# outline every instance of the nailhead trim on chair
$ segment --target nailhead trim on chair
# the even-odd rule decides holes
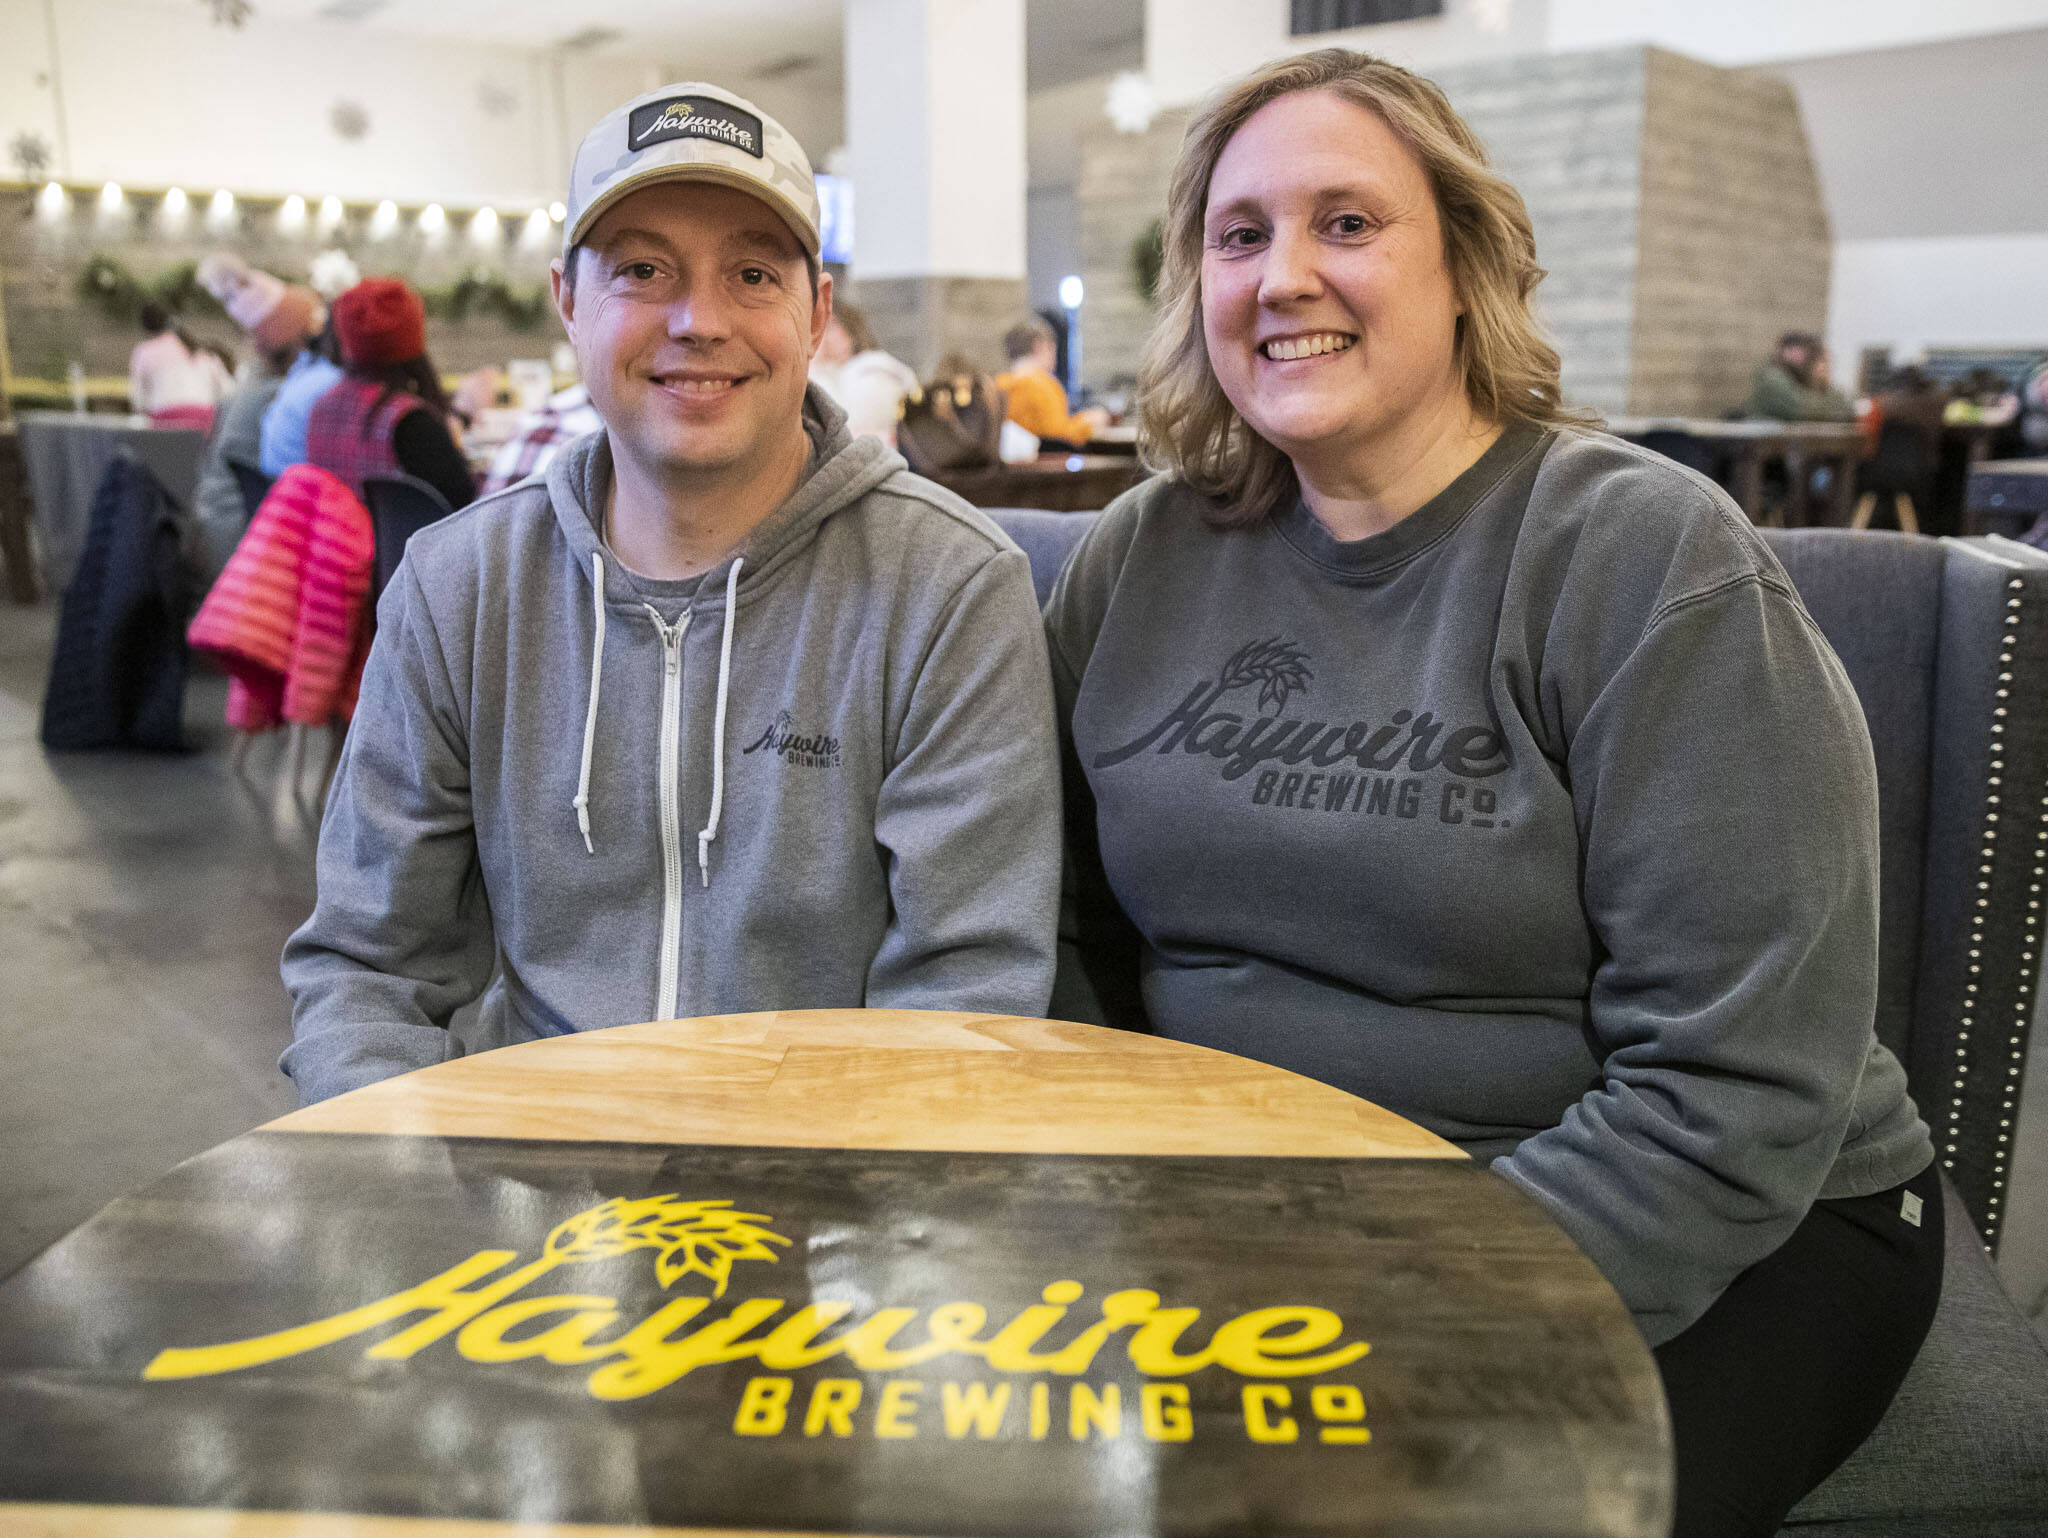
[[[2011,1031],[2007,1039],[2000,1129],[1993,1146],[1992,1188],[1987,1197],[1983,1236],[1987,1251],[1995,1248],[2003,1217],[2003,1194],[2010,1165],[2012,1130],[2024,1064],[2027,1028],[2035,994],[2035,962],[2040,950],[2042,884],[2048,869],[2048,793],[2039,801],[2018,986]],[[1944,1136],[1943,1169],[1953,1170],[1971,1065],[1970,1038],[1980,1000],[1981,955],[1998,837],[2004,768],[2006,706],[2000,702],[1993,710],[1987,796],[1977,898],[1972,916],[1964,1003],[1956,1039],[1956,1063]],[[2024,584],[2016,576],[2007,583],[2006,630],[2001,642],[1996,700],[2009,699]]]

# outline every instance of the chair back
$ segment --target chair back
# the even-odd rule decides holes
[[[363,480],[364,500],[370,515],[375,541],[375,559],[371,600],[374,605],[398,567],[410,536],[454,511],[434,486],[411,476],[381,477],[371,476]]]
[[[1803,530],[1765,533],[1814,618],[1845,665],[1870,725],[1879,780],[1881,893],[1878,1033],[1900,1055],[1947,1172],[1986,1241],[1995,1246],[2001,1229],[2024,1067],[2041,975],[2043,859],[2048,855],[2048,808],[2038,790],[2048,779],[2048,555],[2000,538],[1940,540],[1909,534]]]
[[[1072,550],[1099,515],[1093,512],[1058,512],[1028,508],[1000,508],[984,510],[1024,552],[1029,560],[1035,590],[1041,609],[1049,600],[1054,584]]]
[[[274,478],[266,474],[256,466],[230,456],[225,460],[234,477],[244,504],[246,517],[251,519],[274,483]]]
[[[1917,498],[1926,499],[1938,465],[1940,449],[1938,434],[1921,424],[1888,418],[1880,426],[1874,453],[1862,468],[1865,488],[1885,493],[1902,491]]]

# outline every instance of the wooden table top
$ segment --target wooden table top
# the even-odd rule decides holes
[[[657,1023],[551,1039],[446,1063],[296,1112],[214,1150],[106,1211],[0,1285],[0,1530],[70,1538],[469,1538],[482,1534],[1015,1532],[1023,1510],[1046,1537],[1393,1529],[1477,1534],[1511,1521],[1552,1533],[1661,1538],[1670,1508],[1669,1434],[1654,1363],[1613,1292],[1532,1201],[1420,1127],[1330,1087],[1226,1053],[1069,1023],[958,1013],[808,1010]]]
[[[271,1123],[269,1130],[637,1141],[727,1145],[1101,1154],[1464,1158],[1454,1145],[1375,1105],[1285,1070],[1209,1049],[1076,1023],[943,1012],[819,1010],[758,1013],[636,1025],[529,1043],[452,1061],[300,1110]]]

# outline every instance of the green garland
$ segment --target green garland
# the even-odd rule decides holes
[[[225,313],[216,299],[197,283],[195,262],[179,263],[148,279],[136,275],[114,257],[101,252],[89,258],[78,280],[79,297],[99,310],[111,321],[131,325],[145,303],[156,302],[174,316],[199,315],[217,318]]]
[[[452,286],[421,290],[428,314],[460,323],[473,314],[495,313],[513,330],[530,331],[540,328],[552,309],[551,294],[545,285],[516,289],[501,272],[477,266],[464,272]]]
[[[110,254],[98,253],[89,258],[77,279],[80,298],[117,324],[131,325],[144,303],[157,302],[174,316],[216,318],[226,314],[218,301],[197,282],[195,262],[179,263],[151,277],[139,276]],[[464,272],[452,285],[421,290],[429,315],[459,323],[472,316],[495,315],[514,331],[534,331],[543,327],[553,307],[547,286],[514,287],[500,271],[476,266]]]

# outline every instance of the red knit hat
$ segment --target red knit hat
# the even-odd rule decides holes
[[[351,366],[402,363],[424,355],[425,349],[425,312],[422,297],[400,278],[370,278],[359,283],[336,299],[332,313],[344,363]]]

